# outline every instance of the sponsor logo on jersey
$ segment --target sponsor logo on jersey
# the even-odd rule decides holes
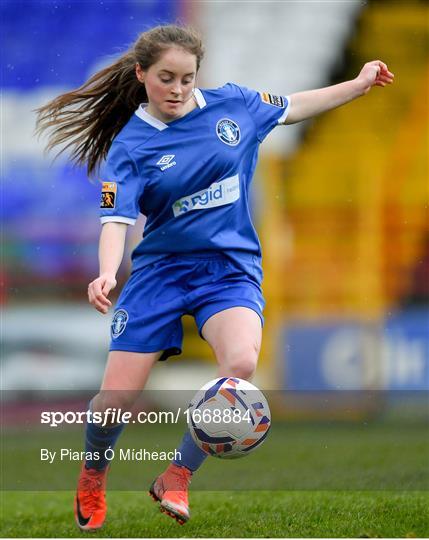
[[[163,171],[177,164],[176,161],[171,161],[174,159],[175,155],[165,155],[161,157],[161,158],[157,163],[156,165],[160,166],[160,170]]]
[[[113,339],[119,337],[124,331],[129,317],[127,311],[124,309],[120,309],[115,312],[112,320],[111,327],[111,335]]]
[[[103,182],[102,185],[101,199],[100,204],[100,208],[114,209],[115,207],[117,188],[117,184],[114,182]]]
[[[216,131],[217,135],[221,141],[228,145],[233,146],[237,145],[240,141],[241,134],[240,133],[240,129],[237,123],[227,118],[223,118],[217,122],[216,127]]]
[[[193,210],[202,210],[221,206],[232,203],[239,199],[240,195],[239,175],[236,175],[217,182],[212,183],[208,188],[197,192],[177,200],[172,206],[174,218]]]
[[[281,108],[285,107],[284,106],[284,99],[282,96],[278,96],[270,94],[265,92],[261,92],[260,94],[262,102]]]

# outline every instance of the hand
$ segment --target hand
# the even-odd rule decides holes
[[[88,285],[88,297],[89,301],[100,313],[105,314],[107,313],[112,304],[107,297],[111,290],[115,288],[117,283],[115,277],[109,274],[102,274]]]
[[[368,93],[373,86],[379,86],[383,87],[393,82],[394,74],[389,71],[387,65],[379,60],[375,60],[367,63],[364,65],[356,79],[360,86],[363,94]]]

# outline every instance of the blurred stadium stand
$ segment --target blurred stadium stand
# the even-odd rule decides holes
[[[175,0],[151,1],[90,2],[6,0],[0,3],[0,15],[2,23],[2,125],[2,240],[3,244],[2,301],[4,308],[2,327],[2,389],[95,388],[99,386],[105,362],[108,340],[109,320],[100,316],[86,305],[82,307],[79,303],[85,302],[87,284],[98,272],[97,247],[100,226],[98,217],[99,193],[97,182],[89,183],[84,169],[72,167],[63,156],[52,162],[53,155],[45,156],[43,152],[44,142],[34,139],[35,116],[34,109],[63,92],[81,85],[92,73],[124,51],[134,42],[139,33],[155,25],[181,20],[184,14],[184,3]],[[122,280],[129,269],[124,263]]]
[[[328,85],[332,71],[342,64],[345,45],[354,26],[355,20],[362,8],[362,2],[352,0],[345,2],[301,2],[209,2],[205,3],[204,16],[200,22],[206,37],[207,51],[206,60],[202,67],[202,76],[209,87],[223,85],[227,80],[262,91],[267,91],[281,95]],[[298,124],[284,129],[275,129],[264,143],[263,149],[283,155],[292,151],[298,146],[305,124]]]
[[[88,278],[97,272],[96,254],[99,229],[97,214],[99,190],[96,182],[90,184],[83,169],[72,168],[63,157],[51,164],[52,156],[43,155],[43,143],[34,139],[35,116],[34,109],[63,92],[81,85],[87,77],[131,45],[139,33],[159,23],[165,23],[181,17],[182,4],[173,0],[144,2],[129,1],[119,2],[94,2],[40,1],[31,2],[14,0],[1,2],[0,9],[2,25],[7,31],[3,33],[2,100],[2,162],[3,208],[6,297],[12,296],[11,301],[23,301],[36,297],[56,297],[60,294],[70,298],[82,298]]]
[[[309,127],[297,152],[286,159],[278,154],[265,159],[263,166],[266,194],[264,219],[261,223],[265,254],[266,290],[274,337],[270,342],[279,348],[269,351],[269,355],[279,358],[278,378],[286,388],[340,390],[359,388],[409,389],[426,400],[429,387],[429,320],[427,254],[429,185],[428,180],[428,155],[427,108],[429,55],[428,42],[428,5],[421,2],[371,2],[362,12],[346,49],[344,69],[338,69],[338,81],[354,77],[365,62],[373,58],[384,59],[396,75],[396,83],[385,91],[373,90],[367,97],[314,120]],[[285,238],[275,234],[279,229],[291,231]]]
[[[359,20],[359,30],[349,45],[346,78],[353,77],[364,62],[373,57],[386,58],[397,77],[397,83],[384,92],[376,89],[366,97],[320,118],[314,122],[298,152],[287,162],[282,163],[287,180],[283,189],[286,213],[294,234],[294,253],[287,267],[284,296],[289,311],[296,309],[309,314],[358,312],[367,315],[378,315],[386,309],[399,305],[407,290],[413,267],[422,256],[421,249],[424,237],[429,233],[428,211],[427,131],[428,59],[426,6],[416,3],[380,3],[370,5]]]

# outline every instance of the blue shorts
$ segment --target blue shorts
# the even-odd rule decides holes
[[[203,325],[212,315],[226,309],[239,306],[251,308],[259,315],[263,324],[262,313],[265,303],[259,283],[242,271],[226,256],[219,253],[212,254],[168,256],[132,273],[124,287],[117,302],[111,326],[111,351],[150,352],[164,351],[160,360],[165,360],[170,356],[182,353],[183,331],[181,317],[186,314],[192,315],[195,319],[200,336]]]

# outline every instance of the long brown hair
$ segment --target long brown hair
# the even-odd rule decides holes
[[[70,157],[73,162],[80,165],[86,164],[88,175],[94,174],[102,161],[106,156],[114,138],[128,121],[140,103],[148,101],[144,84],[138,81],[135,72],[136,62],[144,71],[158,61],[164,51],[173,46],[178,46],[196,56],[198,70],[204,54],[202,42],[198,33],[191,28],[174,25],[162,25],[142,33],[132,47],[114,63],[96,73],[80,87],[57,97],[37,110],[36,134],[41,135],[46,129],[50,130],[48,142],[46,149],[50,150],[55,146],[66,143],[58,153],[71,149]]]

